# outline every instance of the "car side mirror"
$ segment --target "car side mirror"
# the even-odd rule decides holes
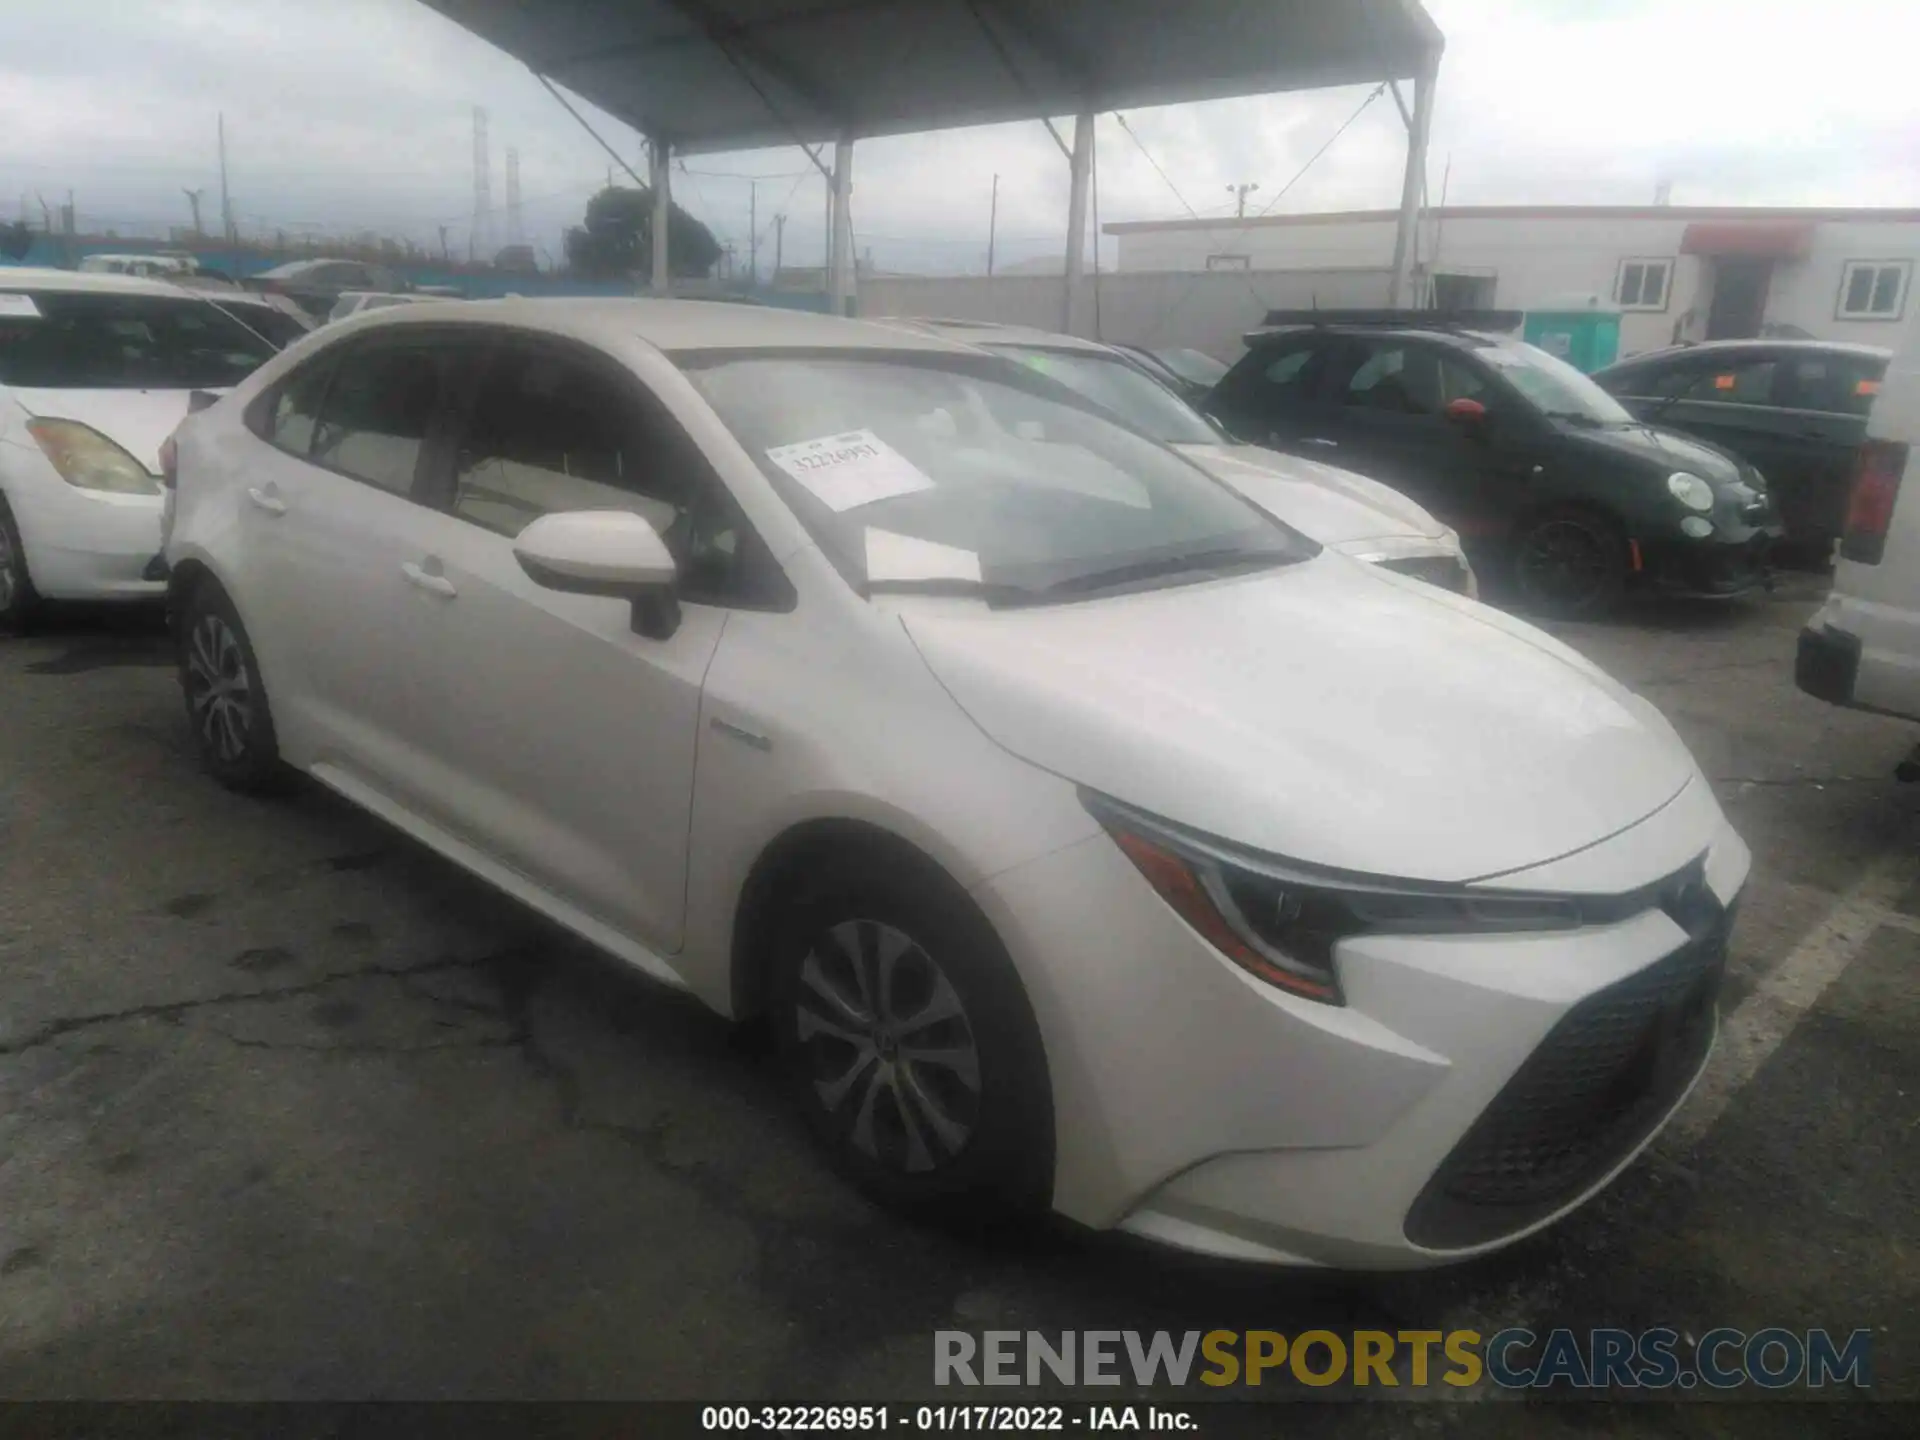
[[[577,511],[546,515],[530,523],[514,542],[513,552],[522,569],[537,585],[560,592],[610,597],[630,601],[632,632],[653,639],[667,639],[677,630],[681,615],[675,593],[676,565],[662,538],[644,518],[625,511]]]

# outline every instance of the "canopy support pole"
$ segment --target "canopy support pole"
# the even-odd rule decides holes
[[[1407,158],[1396,234],[1388,304],[1390,308],[1411,308],[1419,302],[1412,285],[1417,249],[1417,231],[1425,195],[1425,177],[1439,56],[1436,51],[1424,63],[1414,82],[1414,103],[1408,129]]]
[[[652,263],[651,289],[656,296],[666,296],[670,289],[669,247],[670,191],[670,144],[658,136],[650,138],[652,229],[651,259]]]
[[[1069,207],[1062,304],[1062,332],[1072,335],[1081,334],[1081,328],[1077,323],[1085,260],[1088,194],[1094,136],[1094,113],[1083,112],[1076,116],[1070,163]]]
[[[829,264],[829,302],[834,315],[851,315],[856,292],[850,203],[852,184],[853,139],[843,132],[835,141],[830,191],[831,249]]]

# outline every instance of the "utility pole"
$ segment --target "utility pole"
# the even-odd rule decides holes
[[[774,217],[775,237],[775,253],[772,280],[772,285],[777,288],[783,265],[784,226],[787,218],[785,214],[778,214]]]
[[[1237,206],[1237,218],[1245,219],[1246,199],[1248,194],[1259,190],[1260,186],[1256,183],[1249,182],[1237,185],[1230,185],[1226,187],[1227,191],[1236,196]]]
[[[997,173],[993,176],[990,205],[989,232],[986,263],[986,273],[989,278],[994,275],[997,226],[997,196],[999,177]]]
[[[748,284],[750,289],[758,288],[758,250],[760,239],[757,223],[757,181],[750,181],[749,236],[749,271]]]
[[[469,237],[469,262],[490,258],[487,252],[492,249],[492,222],[490,192],[490,162],[488,132],[488,114],[484,108],[476,106],[472,112],[473,134],[473,219]]]
[[[524,245],[523,220],[519,168],[519,153],[517,147],[508,146],[505,153],[506,173],[507,244],[517,248]]]
[[[444,223],[437,226],[439,234],[441,254],[443,262],[450,263],[450,256],[448,238],[450,226]]]
[[[222,112],[218,117],[218,144],[220,175],[221,211],[224,239],[227,244],[232,245],[236,238],[231,206],[228,176],[227,154],[224,127],[224,116]]]
[[[192,233],[196,236],[203,234],[202,225],[201,202],[204,193],[204,189],[183,188],[183,192],[188,200],[191,208],[192,218]]]

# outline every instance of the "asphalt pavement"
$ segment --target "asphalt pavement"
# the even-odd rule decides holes
[[[1756,858],[1733,940],[1720,1055],[1678,1124],[1594,1206],[1491,1261],[1391,1278],[1254,1270],[1202,1262],[1052,1223],[998,1235],[954,1235],[893,1219],[845,1189],[811,1149],[756,1038],[635,977],[316,787],[267,803],[224,793],[192,761],[164,633],[139,617],[70,614],[33,639],[0,641],[0,1399],[956,1399],[931,1385],[935,1330],[1477,1329],[1671,1325],[1690,1341],[1717,1327],[1872,1330],[1873,1396],[1910,1403],[1851,1410],[1754,1400],[1626,1406],[1516,1406],[1484,1384],[1437,1401],[1276,1410],[1276,1434],[1751,1434],[1920,1430],[1920,1160],[1920,788],[1892,780],[1916,727],[1825,707],[1792,688],[1792,640],[1818,595],[1805,580],[1765,600],[1638,606],[1618,620],[1557,633],[1663,707],[1696,753]]]

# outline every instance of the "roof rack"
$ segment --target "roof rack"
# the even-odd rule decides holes
[[[1262,327],[1365,327],[1459,331],[1511,331],[1519,329],[1524,321],[1524,312],[1516,310],[1434,310],[1371,308],[1345,309],[1271,310],[1266,315]]]

